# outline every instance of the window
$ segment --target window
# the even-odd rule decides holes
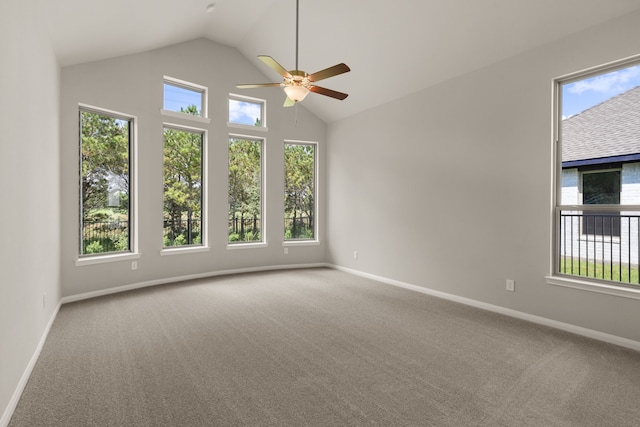
[[[285,187],[284,220],[285,240],[316,240],[316,143],[285,143]]]
[[[207,88],[196,84],[168,77],[164,78],[164,99],[163,108],[164,112],[176,112],[185,115],[200,117],[207,117]]]
[[[636,120],[640,113],[640,63],[636,59],[558,79],[556,83],[557,108],[556,113],[557,154],[556,213],[554,271],[556,275],[573,277],[591,285],[604,283],[640,289],[640,121]]]
[[[597,170],[595,171],[586,171],[582,173],[582,196],[584,205],[620,205],[621,179],[621,170]],[[618,211],[590,211],[584,210],[583,215],[582,233],[586,235],[609,237],[620,237],[620,217]]]
[[[255,128],[266,128],[265,117],[265,101],[263,100],[231,94],[229,98],[229,124],[247,126]]]
[[[204,131],[165,125],[164,132],[164,205],[163,219],[164,223],[163,244],[164,248],[192,245],[203,245],[203,187]]]
[[[130,252],[132,247],[132,203],[131,156],[133,119],[120,114],[91,109],[80,109],[80,146],[81,168],[80,205],[80,256],[89,255]]]
[[[229,208],[229,228],[228,243],[258,242],[263,240],[262,223],[262,139],[234,136],[230,136],[229,141],[229,192],[228,196]]]

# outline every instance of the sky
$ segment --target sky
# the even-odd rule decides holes
[[[621,93],[625,92],[635,87],[640,85],[640,64],[622,69],[563,85],[562,102],[562,115],[563,119],[570,117]]]

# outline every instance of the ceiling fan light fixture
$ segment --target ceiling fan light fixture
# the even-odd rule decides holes
[[[309,89],[304,86],[295,84],[288,86],[284,87],[284,90],[288,97],[295,102],[299,102],[303,100],[307,95],[309,93]]]

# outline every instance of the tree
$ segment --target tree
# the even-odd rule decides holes
[[[95,211],[109,207],[109,192],[120,194],[120,206],[111,206],[128,214],[129,186],[129,121],[87,111],[81,111],[81,118],[82,209],[82,221],[88,221]]]
[[[199,226],[201,222],[202,180],[202,148],[203,138],[201,133],[166,127],[164,131],[164,212],[165,220],[169,226],[169,240],[171,244],[175,244],[175,240],[182,235],[186,240],[177,240],[183,244],[192,244],[194,232],[193,227],[194,223]],[[194,105],[180,111],[190,114],[197,114],[197,109]]]
[[[255,240],[259,238],[259,227],[257,223],[261,214],[261,142],[255,140],[231,138],[229,142],[229,199],[230,237],[237,234],[240,240]],[[253,217],[253,225],[249,234],[246,233],[245,224],[245,219]]]
[[[285,149],[285,220],[291,220],[290,238],[313,237],[314,222],[315,168],[315,146],[308,144],[286,144]],[[303,226],[304,217],[307,217],[307,227]]]

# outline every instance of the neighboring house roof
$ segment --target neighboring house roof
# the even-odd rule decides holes
[[[607,100],[580,113],[562,121],[562,155],[563,167],[572,167],[615,162],[636,161],[640,160],[640,85],[630,90]]]

